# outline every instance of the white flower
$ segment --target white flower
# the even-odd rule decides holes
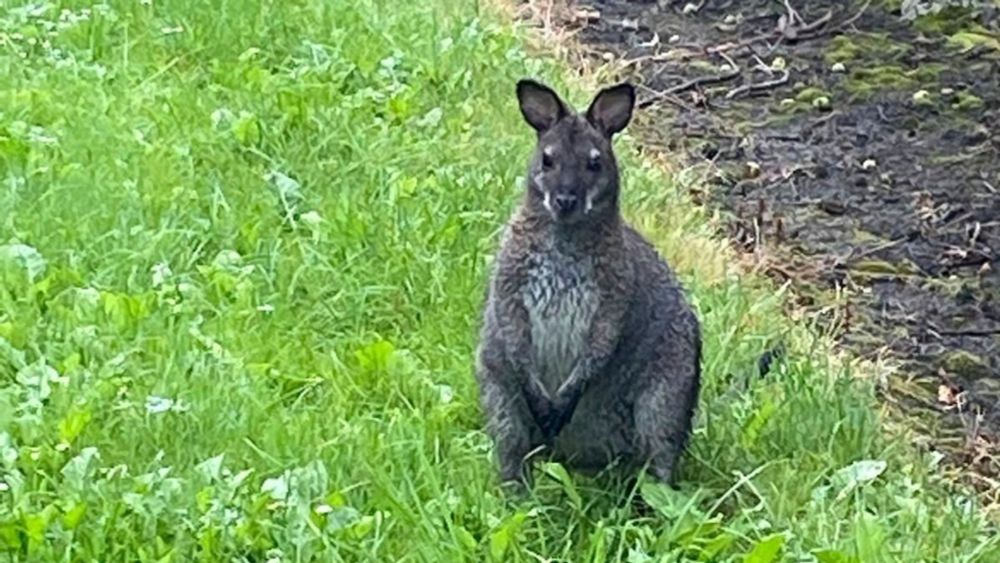
[[[289,485],[287,472],[279,477],[265,479],[261,487],[261,492],[267,494],[273,499],[277,501],[281,501],[287,498],[289,490]]]
[[[451,386],[443,384],[434,385],[438,393],[440,401],[444,404],[451,403],[454,398],[454,390]]]
[[[174,274],[167,263],[162,262],[153,266],[152,271],[152,281],[153,287],[160,287]]]
[[[176,401],[170,398],[155,396],[148,396],[146,402],[146,409],[149,414],[159,414],[170,411],[181,412],[187,411],[189,407],[181,401]]]

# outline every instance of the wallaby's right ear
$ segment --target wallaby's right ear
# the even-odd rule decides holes
[[[559,96],[550,88],[538,82],[528,79],[518,81],[516,90],[521,112],[526,122],[540,133],[552,127],[555,123],[568,114],[568,110]]]

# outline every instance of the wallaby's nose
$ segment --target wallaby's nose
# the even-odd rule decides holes
[[[567,194],[557,194],[554,199],[555,201],[557,211],[561,214],[568,214],[573,211],[577,203],[577,199],[575,195]]]

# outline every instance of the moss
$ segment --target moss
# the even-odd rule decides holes
[[[820,98],[829,98],[830,94],[821,88],[815,87],[806,87],[799,91],[795,96],[795,101],[810,104]]]
[[[885,238],[877,234],[860,228],[853,229],[853,242],[858,244],[873,243],[882,243],[886,241]]]
[[[907,71],[907,75],[911,77],[921,84],[927,84],[937,82],[941,74],[948,67],[940,63],[924,63],[911,70]]]
[[[954,350],[946,354],[941,361],[941,366],[948,372],[955,375],[972,379],[991,376],[991,371],[988,364],[981,357],[964,350]]]
[[[953,47],[964,53],[969,51],[977,47],[984,47],[990,49],[995,53],[1000,51],[1000,37],[988,30],[979,26],[974,26],[966,31],[962,31],[952,34],[948,39],[948,44]]]
[[[703,60],[696,59],[689,62],[688,66],[699,73],[711,75],[720,75],[725,73],[720,69],[719,65]]]
[[[845,84],[845,88],[852,94],[867,96],[879,91],[888,90],[899,90],[910,89],[935,83],[945,66],[938,64],[926,64],[913,69],[906,69],[897,65],[885,65],[857,68],[851,72]]]
[[[961,111],[977,110],[983,107],[983,103],[982,99],[968,91],[961,91],[956,93],[956,101],[952,104],[952,108]]]
[[[901,67],[893,65],[884,65],[873,67],[855,69],[851,72],[848,80],[845,84],[846,89],[853,94],[869,95],[878,91],[888,89],[907,89],[914,86],[914,80],[908,77],[905,70]]]
[[[914,20],[913,25],[917,30],[927,34],[939,34],[950,35],[969,28],[974,22],[975,18],[972,10],[958,6],[950,6],[937,13],[920,16]]]
[[[895,60],[909,52],[911,48],[909,45],[891,39],[887,33],[856,33],[852,34],[835,36],[831,41],[831,47],[824,55],[826,62],[830,64],[841,63],[846,63],[850,61],[868,58],[874,60]]]
[[[910,261],[905,259],[895,262],[890,262],[882,260],[861,260],[855,263],[851,267],[852,274],[861,277],[874,277],[897,276],[904,277],[914,275],[919,272],[918,268]]]

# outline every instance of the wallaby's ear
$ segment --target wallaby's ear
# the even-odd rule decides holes
[[[600,130],[609,138],[624,129],[631,119],[635,101],[635,91],[630,83],[622,83],[601,90],[595,97],[587,111],[586,116],[589,122]]]
[[[567,108],[558,95],[550,88],[538,82],[528,79],[523,79],[517,82],[516,90],[521,112],[526,122],[540,133],[550,128],[560,119],[568,114]]]

